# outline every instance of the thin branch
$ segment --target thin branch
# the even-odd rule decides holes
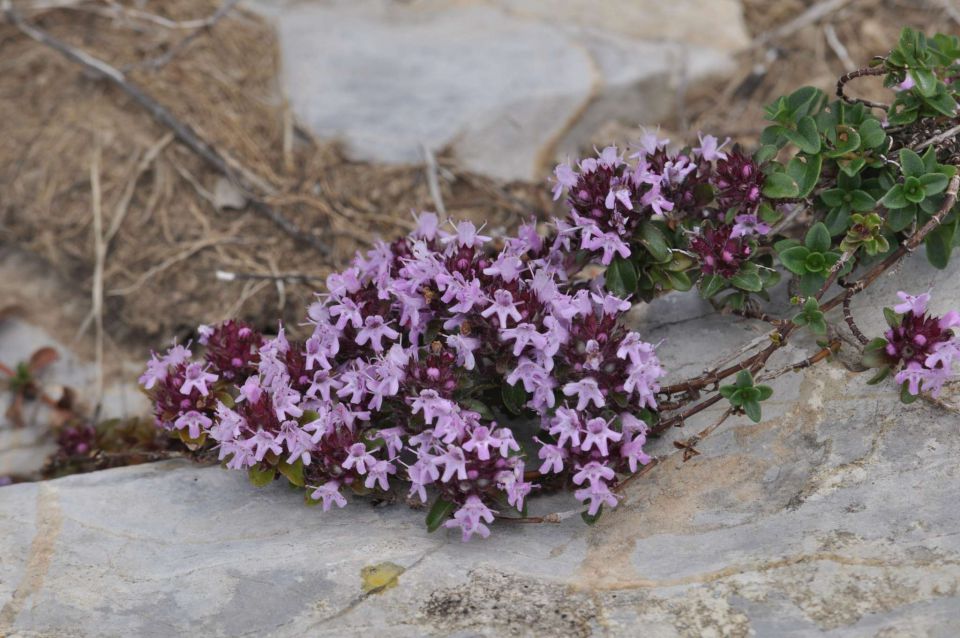
[[[94,266],[92,290],[92,310],[94,318],[95,332],[95,356],[96,378],[94,394],[96,401],[95,415],[99,413],[103,396],[104,384],[104,352],[103,307],[103,275],[106,250],[102,226],[102,204],[100,174],[101,151],[98,139],[95,145],[90,171],[94,243]]]
[[[812,6],[792,20],[770,31],[765,32],[756,37],[751,46],[755,48],[763,46],[773,41],[780,40],[791,35],[809,25],[813,24],[848,5],[853,0],[823,0]]]
[[[841,346],[841,339],[834,338],[824,347],[813,355],[801,361],[767,373],[757,379],[760,381],[768,381],[779,377],[790,372],[794,372],[811,367],[825,360],[840,350]]]
[[[850,98],[845,95],[844,90],[846,84],[851,80],[862,77],[886,75],[887,71],[882,66],[876,67],[861,68],[847,73],[839,78],[836,89],[836,95],[846,102],[852,104],[859,103],[871,108],[876,108],[885,110],[889,110],[889,105],[884,104],[858,98]]]
[[[922,150],[932,145],[937,144],[960,135],[960,125],[956,125],[940,134],[933,137],[916,146],[914,150],[918,151]]]
[[[114,213],[104,238],[104,242],[108,250],[111,241],[118,231],[129,209],[129,205],[135,192],[137,183],[142,175],[147,171],[162,151],[174,138],[174,133],[167,133],[155,144],[149,148],[139,163],[133,176],[128,182]]]
[[[147,67],[153,70],[158,70],[167,64],[177,55],[187,47],[197,38],[202,34],[208,32],[228,13],[235,7],[239,0],[225,0],[215,12],[211,16],[204,20],[190,33],[184,37],[164,53],[160,55],[142,62],[139,66]]]
[[[235,169],[223,154],[200,136],[192,127],[176,118],[169,110],[139,87],[128,80],[122,72],[109,64],[52,36],[46,32],[24,21],[13,8],[10,0],[0,0],[0,6],[7,21],[33,40],[56,51],[69,60],[81,66],[120,89],[151,115],[155,121],[174,132],[176,138],[247,194],[251,205],[257,212],[267,218],[295,240],[306,243],[323,255],[329,255],[329,248],[317,236],[303,231],[299,226],[271,207],[260,197],[255,195],[251,180],[246,171]]]
[[[306,273],[294,272],[270,274],[266,273],[251,273],[217,270],[215,274],[217,280],[227,282],[241,280],[291,281],[307,284],[311,282],[323,282],[324,278],[319,276],[311,275]]]
[[[424,144],[420,144],[422,149],[425,161],[425,169],[428,187],[433,202],[440,219],[441,224],[445,223],[447,219],[447,212],[442,197],[439,185],[437,161],[434,154],[431,149]]]
[[[826,41],[843,65],[846,71],[854,70],[858,67],[850,56],[848,51],[839,38],[833,25],[828,23],[824,28],[824,33]]]
[[[869,344],[869,339],[864,335],[856,323],[853,317],[850,302],[853,295],[849,291],[844,296],[842,304],[843,314],[845,320],[855,338],[863,345]]]

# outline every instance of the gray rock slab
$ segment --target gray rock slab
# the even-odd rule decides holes
[[[523,636],[957,636],[960,632],[960,519],[956,505],[960,479],[960,422],[955,414],[921,401],[902,407],[891,385],[869,386],[839,360],[778,378],[760,424],[735,417],[699,446],[701,454],[685,464],[675,455],[627,490],[623,502],[591,528],[574,516],[558,524],[497,524],[490,539],[463,544],[454,532],[425,533],[422,511],[358,500],[343,510],[326,513],[304,506],[301,493],[278,485],[257,490],[239,473],[175,462],[116,469],[48,482],[0,488],[0,634],[30,636],[228,635],[313,636]],[[636,314],[639,327],[663,342],[662,355],[679,377],[710,365],[720,353],[764,334],[756,323],[713,316],[692,295],[663,298]],[[873,310],[893,302],[896,289],[936,290],[935,311],[960,305],[959,271],[935,272],[916,258],[859,297],[854,311],[869,335],[881,328]],[[388,563],[402,570],[394,587],[364,594],[364,570]],[[717,417],[714,409],[649,446],[653,454],[670,455],[672,438],[687,436]],[[534,513],[567,511],[576,505],[567,494],[533,499]],[[771,368],[799,360],[817,347],[801,338],[778,355]]]
[[[465,168],[503,179],[529,179],[541,177],[546,167],[559,156],[589,141],[600,125],[614,119],[636,124],[656,124],[673,109],[679,85],[730,70],[733,54],[749,43],[739,0],[606,0],[598,4],[563,0],[483,1],[457,0],[315,0],[277,3],[258,0],[251,4],[276,20],[283,62],[284,86],[295,114],[321,137],[342,141],[352,158],[390,162],[421,162],[424,146],[435,151],[449,146]]]

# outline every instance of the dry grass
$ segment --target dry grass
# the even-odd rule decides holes
[[[389,167],[345,161],[334,145],[316,143],[293,123],[277,83],[278,55],[273,29],[255,16],[237,10],[192,41],[159,70],[148,63],[176,46],[188,31],[151,21],[103,15],[111,4],[100,0],[76,0],[74,8],[27,11],[23,2],[17,4],[30,22],[130,73],[129,77],[257,177],[275,208],[330,244],[329,258],[298,245],[255,212],[216,206],[219,176],[180,144],[163,139],[168,134],[119,91],[86,77],[78,67],[0,23],[0,243],[14,244],[43,257],[62,277],[89,297],[95,267],[89,171],[94,147],[102,148],[101,192],[104,227],[115,231],[104,260],[105,328],[111,340],[156,342],[156,338],[188,333],[197,324],[236,314],[264,327],[280,315],[293,326],[314,286],[256,280],[220,282],[216,270],[262,273],[300,272],[321,278],[377,236],[389,238],[408,229],[411,209],[434,208],[423,166]],[[682,121],[663,123],[690,141],[698,130],[718,132],[750,144],[762,128],[762,106],[780,94],[807,83],[830,90],[845,67],[835,45],[838,41],[858,64],[888,49],[904,23],[928,30],[960,30],[939,1],[852,0],[845,7],[810,25],[741,54],[737,74],[690,89]],[[441,155],[439,187],[448,211],[506,227],[535,211],[552,210],[544,185],[502,185],[460,171]],[[809,0],[744,0],[747,24],[755,38],[786,23],[815,3]],[[168,0],[148,5],[172,21],[204,18],[218,7],[212,0]],[[855,87],[871,97],[867,81]],[[828,40],[827,25],[833,26],[833,47]]]
[[[262,274],[296,272],[322,277],[379,236],[388,240],[411,227],[410,210],[433,207],[423,166],[390,167],[345,162],[334,145],[316,143],[293,123],[277,83],[278,55],[272,27],[253,15],[236,10],[188,45],[160,69],[150,68],[149,62],[177,45],[187,32],[142,20],[121,19],[82,9],[104,9],[103,2],[85,2],[71,8],[30,12],[20,3],[23,16],[55,36],[114,65],[256,177],[275,208],[321,238],[332,249],[329,258],[297,244],[256,213],[217,206],[220,177],[182,145],[164,139],[167,133],[118,90],[86,77],[80,68],[18,33],[11,25],[0,25],[0,179],[2,186],[0,239],[41,255],[63,277],[88,291],[93,283],[94,249],[91,209],[90,166],[95,146],[102,148],[102,201],[105,227],[117,227],[108,249],[103,272],[107,329],[115,339],[166,337],[236,313],[258,324],[272,324],[279,314],[293,325],[314,287],[294,282],[216,281],[217,269]],[[541,186],[502,186],[472,175],[451,175],[452,166],[441,157],[440,191],[447,207],[460,214],[508,226],[526,212],[546,207]],[[174,21],[204,18],[219,6],[210,0],[169,0],[149,6]]]

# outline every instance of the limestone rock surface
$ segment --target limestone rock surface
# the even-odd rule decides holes
[[[587,142],[601,124],[616,119],[632,124],[656,124],[675,107],[678,86],[729,70],[734,53],[749,44],[739,0],[606,0],[594,3],[566,0],[316,0],[284,2],[257,0],[252,4],[276,20],[281,46],[284,86],[295,114],[322,138],[341,140],[353,158],[392,162],[421,162],[424,146],[434,151],[449,147],[465,168],[503,179],[539,179],[551,161]]]
[[[257,490],[239,473],[172,462],[112,470],[49,482],[0,488],[0,634],[20,636],[168,636],[172,635],[367,636],[804,636],[955,636],[960,634],[960,516],[960,424],[955,414],[921,401],[902,407],[891,385],[868,386],[843,354],[838,360],[778,378],[760,424],[734,417],[698,447],[702,454],[683,464],[670,440],[685,437],[717,418],[713,410],[651,445],[649,452],[669,457],[661,466],[629,487],[622,503],[590,528],[574,515],[559,524],[497,524],[490,539],[463,544],[453,532],[426,533],[421,512],[359,500],[344,510],[326,513],[304,506],[301,493],[276,485]],[[738,345],[764,338],[764,325],[713,315],[694,296],[667,296],[636,314],[635,321],[651,340],[665,339],[660,352],[676,379],[696,372]],[[895,290],[936,291],[935,312],[960,305],[958,271],[934,272],[917,255],[895,275],[885,277],[857,299],[853,309],[867,335],[881,331],[880,305],[893,303]],[[533,513],[568,511],[576,505],[566,494],[533,499]],[[802,359],[817,347],[802,338],[779,354],[771,369]]]

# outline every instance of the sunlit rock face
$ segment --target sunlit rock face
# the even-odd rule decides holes
[[[435,0],[393,1],[318,0],[279,3],[260,0],[254,4],[276,20],[282,50],[284,87],[296,115],[322,138],[341,140],[352,157],[387,162],[421,162],[424,146],[434,151],[450,147],[463,167],[502,179],[538,179],[550,163],[584,143],[607,121],[620,120],[632,125],[657,123],[677,108],[677,87],[730,70],[733,54],[749,43],[739,0],[614,0],[589,4],[571,0],[473,1]]]

